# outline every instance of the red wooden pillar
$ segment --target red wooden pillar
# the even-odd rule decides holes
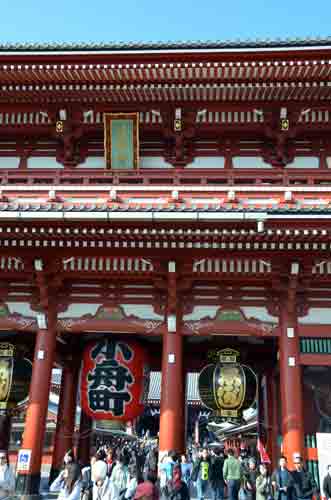
[[[37,494],[39,490],[41,468],[44,438],[46,428],[51,377],[56,347],[56,315],[49,314],[46,316],[48,326],[44,329],[39,329],[36,336],[32,375],[29,398],[24,430],[22,449],[31,451],[31,456],[28,471],[18,473],[16,489],[18,494]]]
[[[183,387],[182,370],[182,337],[180,332],[173,333],[165,332],[163,339],[162,370],[161,404],[160,413],[160,441],[159,446],[161,454],[172,449],[179,452],[183,451],[184,446],[183,439],[184,417],[183,405],[184,399],[183,395],[184,391]]]
[[[276,383],[273,372],[269,371],[265,376],[265,404],[266,412],[265,417],[267,433],[267,437],[266,448],[271,460],[273,469],[277,466],[278,451],[277,442],[278,436],[277,413],[277,407],[279,399],[277,396],[276,387]]]
[[[79,432],[79,438],[77,450],[77,458],[79,463],[83,466],[87,466],[90,461],[90,445],[91,441],[92,419],[81,409],[80,425]]]
[[[280,370],[280,382],[282,421],[283,453],[287,458],[290,465],[293,465],[293,453],[299,453],[303,456],[304,449],[303,404],[301,370],[299,357],[300,353],[300,348],[295,307],[289,308],[287,301],[281,303],[280,320],[279,354]]]
[[[54,479],[60,471],[65,453],[73,447],[73,438],[75,422],[77,395],[79,367],[75,364],[71,366],[67,365],[63,367],[57,421],[54,443],[54,447],[52,461],[52,466],[50,476],[50,480]]]
[[[185,425],[184,408],[183,358],[183,339],[181,333],[181,315],[177,306],[176,285],[176,266],[174,262],[169,262],[168,289],[169,296],[167,322],[167,331],[164,332],[163,339],[162,366],[161,404],[160,413],[160,432],[159,443],[160,455],[172,450],[180,452],[184,451],[184,429]]]
[[[271,411],[272,439],[272,448],[273,466],[276,467],[278,459],[280,455],[279,450],[278,437],[280,433],[279,430],[279,415],[278,411],[279,393],[279,387],[277,379],[274,373],[271,378],[271,398],[272,406]]]

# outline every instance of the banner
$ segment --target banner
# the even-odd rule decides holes
[[[324,478],[327,474],[327,468],[331,461],[330,456],[331,458],[331,433],[316,433],[316,437],[318,457],[319,478],[321,493],[321,497],[323,497],[322,487]]]
[[[258,436],[257,443],[257,451],[258,451],[260,455],[260,459],[261,463],[267,464],[271,464],[271,461],[269,456],[260,438]]]
[[[138,168],[139,160],[139,113],[104,113],[104,141],[106,165],[108,169],[119,170],[130,170]]]

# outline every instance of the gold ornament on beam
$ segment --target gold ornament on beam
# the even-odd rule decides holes
[[[58,120],[56,123],[55,130],[56,128],[56,133],[61,134],[64,132],[64,122],[62,120]]]
[[[289,121],[289,119],[285,118],[280,120],[280,127],[281,131],[288,131],[290,126]]]
[[[174,122],[174,131],[176,132],[180,132],[182,129],[182,120],[180,119],[175,119]]]

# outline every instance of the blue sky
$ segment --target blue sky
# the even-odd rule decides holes
[[[331,0],[153,0],[0,0],[0,42],[91,41],[106,41],[209,40],[248,39],[262,38],[324,36],[331,35],[330,21],[331,17]]]

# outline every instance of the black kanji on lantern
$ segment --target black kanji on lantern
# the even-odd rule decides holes
[[[115,358],[117,354],[121,354],[125,361],[130,361],[133,357],[133,351],[124,343],[105,340],[97,345],[91,352],[91,357],[95,362],[95,366],[93,370],[88,373],[87,379],[89,383],[88,398],[90,408],[95,411],[112,412],[114,416],[122,416],[125,412],[125,404],[131,401],[132,397],[130,392],[127,387],[133,384],[134,378],[127,366],[123,365]],[[100,354],[100,361],[97,360]]]
[[[107,339],[102,342],[98,343],[91,353],[91,357],[94,361],[98,356],[99,354],[103,354],[107,359],[114,359],[117,353],[121,353],[125,361],[131,361],[133,357],[133,352],[126,343],[113,341]]]
[[[107,388],[91,390],[89,392],[89,405],[92,410],[97,411],[102,411],[107,412],[111,411],[115,416],[122,416],[124,413],[124,403],[131,401],[131,395],[127,392],[120,392],[112,391]]]
[[[110,387],[115,388],[116,391],[120,391],[124,389],[127,384],[132,384],[133,378],[131,373],[128,368],[124,366],[119,364],[119,362],[114,359],[110,359],[97,364],[92,372],[88,374],[88,381],[93,383],[90,386],[91,389],[96,389],[101,386]]]

